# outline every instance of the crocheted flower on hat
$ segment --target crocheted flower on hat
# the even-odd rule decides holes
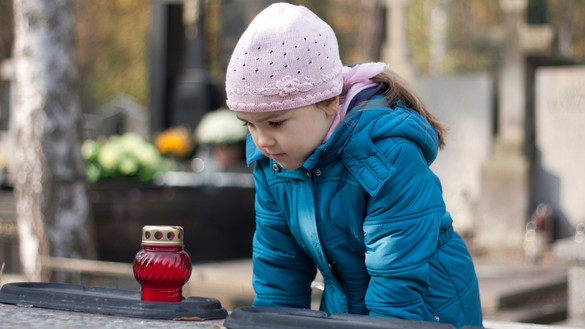
[[[276,87],[268,88],[264,88],[259,92],[264,95],[273,95],[278,94],[283,97],[284,97],[296,94],[300,92],[305,92],[313,88],[313,84],[307,82],[301,83],[297,78],[293,78],[289,75],[285,75],[280,81],[276,82]]]

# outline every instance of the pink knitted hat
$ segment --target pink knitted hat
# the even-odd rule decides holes
[[[339,56],[336,36],[330,26],[305,7],[292,5],[287,3],[277,3],[271,5],[258,14],[241,37],[235,48],[227,68],[226,79],[227,105],[231,110],[243,112],[264,112],[284,110],[310,105],[340,94],[343,86],[342,71],[342,64]]]

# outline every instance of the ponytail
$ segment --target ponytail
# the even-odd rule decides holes
[[[418,94],[408,83],[408,82],[391,70],[387,70],[371,78],[372,81],[381,83],[385,83],[389,86],[384,96],[387,100],[389,104],[391,104],[398,100],[400,100],[407,104],[407,105],[426,119],[437,133],[439,141],[439,148],[442,149],[445,145],[445,137],[447,130],[446,125],[438,120],[427,108]]]

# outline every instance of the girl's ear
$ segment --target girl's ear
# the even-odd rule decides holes
[[[333,117],[337,113],[339,105],[339,96],[336,96],[323,101],[322,102],[326,114],[330,116],[333,115]]]

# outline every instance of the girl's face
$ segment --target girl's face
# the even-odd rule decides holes
[[[309,156],[323,141],[333,121],[337,110],[338,98],[324,105],[320,103],[316,105],[311,105],[289,110],[270,112],[238,112],[236,116],[247,125],[256,146],[264,155],[273,159],[281,166],[286,169],[295,169],[300,167]]]

